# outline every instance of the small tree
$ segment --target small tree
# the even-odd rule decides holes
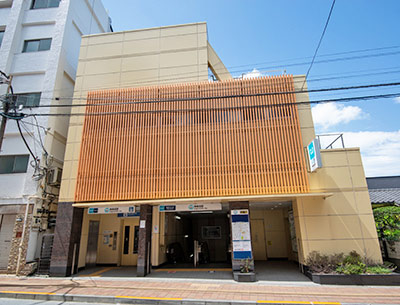
[[[373,212],[375,220],[378,237],[382,240],[385,254],[386,258],[388,257],[388,253],[385,242],[388,242],[391,246],[396,241],[400,241],[400,207],[396,206],[386,206],[373,209]]]

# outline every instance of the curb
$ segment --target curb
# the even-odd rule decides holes
[[[154,305],[253,305],[262,303],[263,304],[286,305],[302,305],[307,304],[312,305],[316,304],[321,305],[343,305],[346,303],[331,302],[289,301],[242,301],[206,300],[190,299],[146,298],[123,296],[109,296],[87,295],[72,295],[54,294],[50,293],[46,294],[29,293],[7,292],[0,293],[0,298],[27,299],[31,299],[45,301],[77,302],[116,304],[131,304]]]
[[[0,298],[26,299],[30,299],[46,301],[82,302],[93,303],[122,304],[132,304],[155,305],[227,305],[254,305],[258,303],[255,301],[220,301],[212,300],[180,299],[173,300],[158,298],[141,298],[125,296],[123,297],[108,296],[88,295],[71,295],[53,294],[17,293],[11,292],[13,293],[0,293]],[[287,303],[273,303],[277,305],[281,304],[283,305],[287,305]],[[295,305],[297,303],[289,303]],[[301,302],[300,304],[305,304]]]

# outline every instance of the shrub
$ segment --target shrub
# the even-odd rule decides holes
[[[400,207],[396,206],[386,206],[373,209],[373,212],[375,220],[378,236],[381,239],[390,243],[400,240]]]
[[[345,263],[340,265],[336,268],[336,272],[344,274],[360,274],[365,273],[365,272],[367,268],[365,264],[361,262],[356,262],[358,263]]]
[[[310,268],[311,272],[316,273],[330,273],[336,270],[337,265],[343,261],[343,253],[336,254],[332,255],[322,255],[318,252],[316,251],[312,251],[309,255],[306,261],[306,265]]]
[[[390,273],[396,269],[396,265],[386,262],[382,265],[376,265],[370,260],[366,258],[362,258],[356,251],[351,251],[348,255],[344,256],[343,253],[336,254],[332,255],[322,255],[316,251],[311,252],[306,261],[306,264],[309,268],[312,273],[325,273],[354,274],[386,274]]]
[[[367,266],[365,273],[370,274],[387,274],[392,272],[393,270],[383,266],[369,266],[368,268]]]
[[[361,257],[357,252],[353,250],[344,258],[343,263],[346,264],[354,264],[363,263],[363,261]]]
[[[247,273],[251,272],[251,262],[248,257],[247,259],[243,260],[242,259],[242,264],[240,266],[240,273]]]

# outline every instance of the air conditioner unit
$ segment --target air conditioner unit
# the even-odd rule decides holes
[[[60,185],[61,181],[62,173],[62,169],[57,167],[50,170],[47,176],[47,184],[52,186],[56,186]]]

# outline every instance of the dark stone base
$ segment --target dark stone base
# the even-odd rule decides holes
[[[244,273],[237,272],[233,272],[234,278],[235,281],[240,282],[255,282],[256,280],[256,274],[254,272]]]
[[[67,267],[51,266],[50,269],[50,276],[53,277],[65,277],[70,275],[71,273],[71,267]]]
[[[145,277],[147,274],[145,267],[146,266],[143,266],[137,265],[137,277]]]
[[[375,285],[396,286],[400,286],[400,274],[393,273],[391,274],[366,274],[356,275],[334,274],[312,274],[306,271],[306,275],[314,282],[320,284],[348,285]]]

